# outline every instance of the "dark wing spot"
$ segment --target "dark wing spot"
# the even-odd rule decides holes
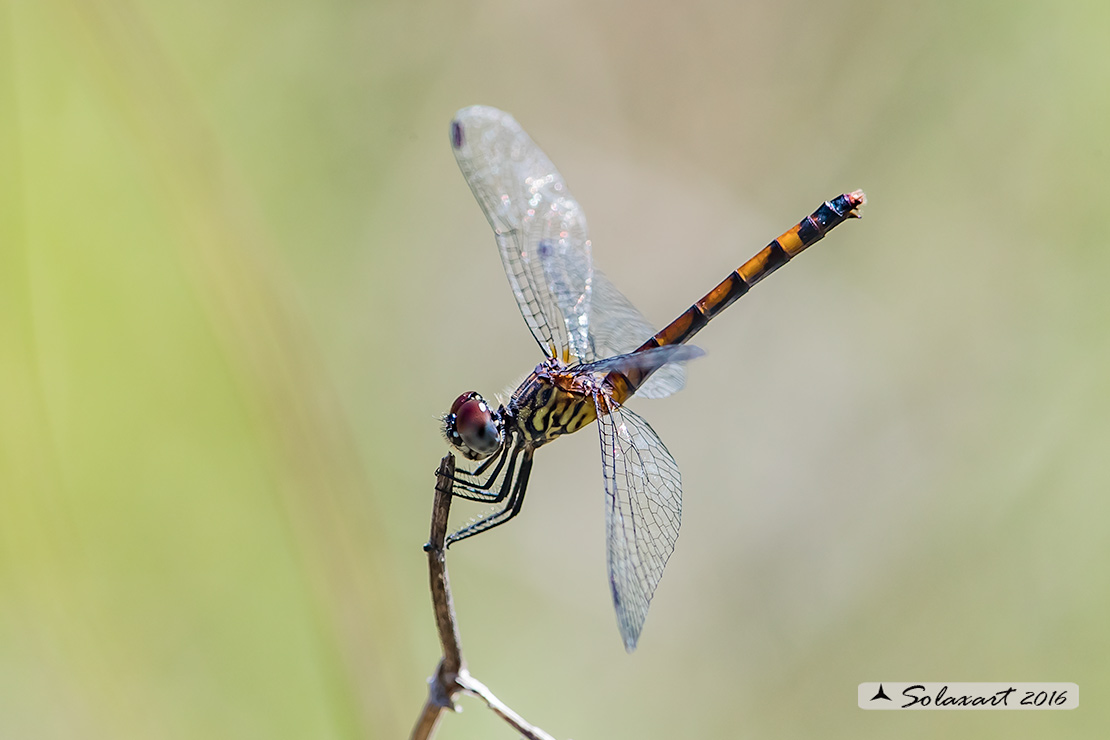
[[[458,149],[463,145],[464,139],[463,130],[461,125],[457,120],[453,120],[451,124],[451,138],[454,148]]]
[[[553,246],[549,240],[541,240],[537,246],[537,252],[539,257],[543,258],[547,258],[552,254]]]

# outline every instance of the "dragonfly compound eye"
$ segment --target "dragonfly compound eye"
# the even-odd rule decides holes
[[[470,459],[477,460],[489,457],[502,446],[502,434],[500,419],[481,396],[475,392],[461,394],[452,405],[450,412],[444,419],[444,431],[448,441]]]

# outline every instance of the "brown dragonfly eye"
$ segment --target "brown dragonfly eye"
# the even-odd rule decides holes
[[[464,403],[476,399],[482,400],[481,394],[471,391],[462,394],[454,401],[450,409],[449,414],[457,414]]]
[[[449,442],[469,458],[476,460],[488,457],[499,449],[502,443],[502,433],[498,418],[481,395],[475,392],[468,392],[459,396],[452,405],[451,410],[444,420],[444,430]]]

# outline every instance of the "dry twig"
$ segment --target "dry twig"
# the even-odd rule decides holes
[[[458,627],[453,605],[445,559],[445,541],[454,474],[454,456],[449,453],[442,461],[438,470],[429,541],[424,547],[428,557],[431,589],[434,613],[442,649],[442,657],[434,675],[428,680],[430,692],[411,735],[412,740],[428,740],[433,736],[441,716],[446,710],[461,711],[454,701],[459,693],[466,693],[482,699],[488,707],[528,740],[555,740],[544,731],[531,725],[501,701],[483,684],[469,674],[462,656]]]

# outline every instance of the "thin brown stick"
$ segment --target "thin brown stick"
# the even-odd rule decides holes
[[[451,503],[455,463],[453,455],[449,453],[443,460],[438,470],[432,514],[430,537],[428,543],[424,546],[428,556],[430,579],[430,585],[437,628],[441,643],[443,657],[442,672],[456,674],[464,668],[460,640],[445,560],[445,540]]]
[[[554,740],[550,735],[529,723],[501,701],[483,684],[468,673],[462,654],[459,634],[445,560],[445,540],[451,501],[454,475],[454,456],[449,453],[442,461],[438,470],[429,541],[424,547],[428,557],[433,608],[443,656],[433,676],[428,679],[429,693],[412,733],[411,740],[429,740],[434,734],[440,719],[446,710],[460,711],[454,700],[460,692],[481,698],[491,710],[503,719],[527,740]]]
[[[457,683],[464,691],[482,699],[491,710],[509,724],[528,740],[554,740],[554,738],[539,728],[528,723],[518,714],[502,702],[483,684],[471,676],[465,670],[457,676]]]

